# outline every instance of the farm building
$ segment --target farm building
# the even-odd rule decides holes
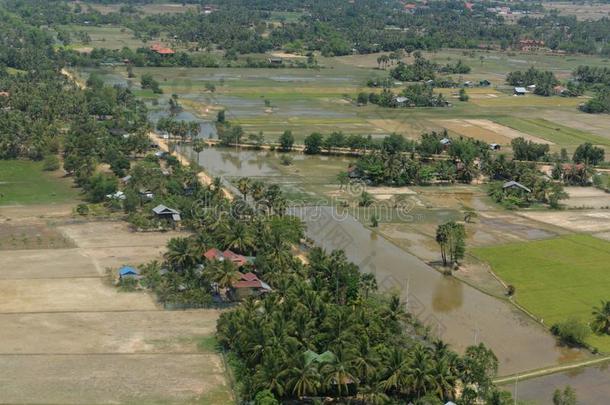
[[[444,146],[442,147],[447,147],[451,145],[452,143],[451,139],[449,138],[444,138],[440,140],[440,144]]]
[[[510,182],[505,182],[503,185],[503,189],[506,190],[520,190],[524,191],[528,193],[531,193],[531,189],[518,182],[514,181],[508,181]]]
[[[153,213],[160,219],[166,220],[166,221],[174,223],[181,221],[180,212],[171,208],[167,207],[161,204],[152,209]]]
[[[528,92],[527,91],[524,87],[515,87],[514,90],[514,95],[519,95],[517,96],[524,95]]]
[[[120,269],[119,270],[118,274],[120,279],[131,278],[135,278],[139,277],[139,272],[135,269],[131,267],[127,266],[125,266]]]
[[[394,102],[399,106],[406,106],[407,102],[408,102],[408,98],[407,97],[399,96],[400,97],[395,97]]]

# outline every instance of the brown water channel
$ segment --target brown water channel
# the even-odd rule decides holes
[[[350,215],[340,215],[333,208],[326,206],[294,208],[293,214],[301,217],[307,225],[307,235],[326,250],[343,249],[350,260],[359,265],[363,271],[375,273],[381,290],[399,292],[408,310],[433,329],[434,333],[452,345],[455,350],[462,351],[469,345],[482,342],[492,348],[500,361],[500,376],[575,360],[583,355],[557,347],[554,338],[543,328],[508,303],[487,295],[451,277],[444,276],[420,260],[364,226]],[[269,182],[287,182],[286,176],[264,158],[268,152],[244,151],[228,148],[208,148],[199,155],[199,163],[209,174],[232,179],[240,176],[263,177]]]

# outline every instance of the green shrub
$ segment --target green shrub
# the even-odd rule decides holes
[[[569,318],[568,320],[554,324],[551,328],[551,332],[564,344],[571,347],[582,346],[586,346],[585,341],[591,331],[589,327],[582,322],[575,318]]]
[[[48,155],[44,157],[43,164],[43,170],[48,171],[54,171],[59,169],[60,167],[60,162],[58,157],[54,155]]]

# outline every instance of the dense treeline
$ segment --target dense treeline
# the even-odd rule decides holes
[[[604,67],[579,66],[573,73],[575,78],[584,85],[586,85],[594,90],[595,96],[580,107],[582,111],[589,113],[610,113],[610,68]]]
[[[480,173],[475,161],[489,156],[489,147],[486,143],[466,138],[449,139],[446,133],[431,132],[422,134],[420,141],[408,141],[398,135],[392,135],[386,138],[379,149],[367,154],[362,155],[351,169],[350,175],[375,185],[401,186],[410,185],[425,185],[434,182],[444,182],[453,183],[457,181],[469,184]],[[448,159],[441,159],[434,161],[427,159],[433,155],[438,155],[446,152]]]
[[[3,18],[0,24],[0,37],[4,46],[0,48],[0,59],[4,65],[0,68],[0,159],[26,158],[38,160],[45,158],[45,168],[52,170],[59,168],[59,153],[63,155],[63,167],[66,172],[73,174],[78,185],[82,187],[92,201],[99,201],[104,198],[100,191],[112,190],[117,178],[95,173],[99,163],[107,163],[115,175],[122,176],[130,166],[129,157],[147,150],[150,145],[147,135],[147,111],[143,102],[136,99],[129,89],[105,86],[95,75],[89,78],[86,89],[82,89],[60,72],[63,62],[61,56],[52,49],[52,38],[45,32],[0,9]]]
[[[528,86],[532,85],[535,86],[534,93],[535,94],[543,96],[549,96],[553,94],[553,88],[559,84],[559,81],[552,72],[538,70],[531,66],[527,71],[519,71],[509,72],[507,76],[506,82],[511,85],[516,86]]]
[[[403,3],[397,0],[380,2],[373,0],[346,2],[342,0],[306,1],[302,2],[261,0],[254,3],[248,0],[235,0],[218,2],[216,11],[205,14],[198,9],[180,14],[154,15],[145,16],[129,5],[118,12],[103,14],[82,5],[67,5],[65,1],[9,0],[7,5],[34,25],[79,24],[115,24],[131,28],[139,38],[148,39],[158,37],[162,32],[182,42],[197,43],[200,48],[216,47],[231,53],[253,53],[282,48],[294,51],[319,51],[325,55],[342,55],[351,53],[353,49],[361,53],[407,49],[438,49],[442,47],[476,48],[482,45],[506,47],[517,46],[520,39],[529,38],[546,41],[548,48],[587,53],[610,52],[610,48],[606,43],[610,33],[610,25],[607,17],[596,21],[579,21],[574,17],[561,16],[555,13],[547,13],[543,18],[523,17],[515,24],[508,24],[502,16],[487,10],[488,3],[475,4],[471,11],[460,1],[422,3],[410,12],[405,11]],[[289,22],[279,18],[279,24],[271,22],[272,12],[291,11],[301,16],[296,20]],[[531,10],[532,6],[525,3],[510,3],[514,9]]]

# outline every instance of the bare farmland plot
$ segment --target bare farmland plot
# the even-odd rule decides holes
[[[107,284],[102,279],[105,267],[139,263],[159,258],[168,239],[180,233],[134,233],[123,223],[107,222],[56,225],[52,230],[74,241],[75,247],[52,249],[4,250],[0,267],[0,349],[0,368],[4,371],[0,376],[0,400],[9,403],[76,404],[87,403],[174,404],[195,403],[230,403],[232,394],[225,380],[224,367],[218,354],[200,344],[204,340],[211,339],[219,312],[211,310],[171,312],[160,310],[151,295],[144,292],[124,293]],[[46,231],[47,224],[33,216],[45,212],[38,208],[30,210],[10,210],[11,217],[22,227]],[[54,216],[52,221],[61,222],[66,218]]]
[[[563,15],[574,16],[579,20],[598,20],[602,18],[610,16],[610,5],[601,3],[599,4],[576,3],[570,2],[543,2],[544,9],[553,10],[558,10]]]
[[[460,135],[484,141],[488,143],[497,143],[503,145],[510,145],[511,140],[519,137],[539,143],[552,145],[552,142],[533,136],[493,122],[485,119],[452,119],[448,120],[439,120],[435,121],[447,129]]]

